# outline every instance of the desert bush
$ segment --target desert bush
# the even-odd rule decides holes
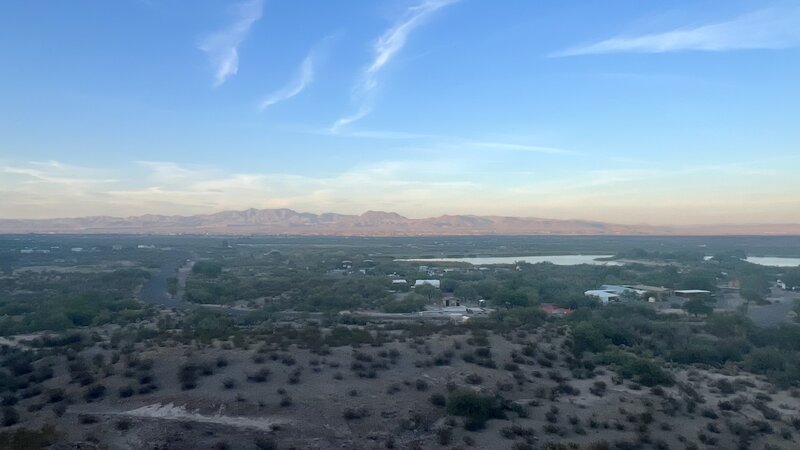
[[[429,401],[434,405],[436,406],[443,407],[446,405],[446,398],[443,394],[439,393],[434,393],[429,397]]]
[[[594,395],[600,397],[604,396],[607,389],[607,386],[605,382],[601,381],[595,381],[589,389],[590,392]]]
[[[258,450],[277,450],[277,445],[274,440],[264,437],[256,437],[254,443]]]
[[[720,392],[725,395],[729,395],[735,393],[736,389],[733,383],[726,379],[722,378],[716,381],[715,385]]]
[[[101,384],[96,384],[89,386],[86,390],[84,394],[84,398],[87,402],[91,402],[100,398],[104,396],[106,391],[106,387]]]
[[[349,420],[354,420],[361,419],[366,417],[370,414],[367,409],[363,407],[353,408],[349,407],[344,409],[343,415],[344,419]]]
[[[709,408],[703,408],[701,411],[701,415],[704,417],[711,419],[718,419],[718,415],[713,409]]]
[[[265,367],[259,368],[259,370],[252,374],[247,374],[247,380],[251,382],[262,383],[267,381],[271,375],[271,371]]]
[[[773,421],[779,421],[781,417],[780,412],[770,407],[765,403],[760,401],[753,402],[754,407],[761,412],[765,419]]]
[[[192,364],[184,363],[180,368],[178,374],[178,379],[180,383],[183,390],[188,390],[193,389],[197,387],[197,382],[199,378],[198,367]]]
[[[18,423],[20,419],[20,415],[14,407],[10,406],[6,406],[2,408],[2,425],[6,427],[14,425]]]
[[[8,431],[0,433],[0,448],[12,450],[23,450],[47,448],[58,440],[59,435],[52,425],[45,425],[39,430],[33,430],[25,428],[18,428],[12,431]]]
[[[464,390],[458,390],[450,393],[446,403],[448,413],[452,415],[466,417],[465,427],[469,430],[475,430],[483,428],[487,420],[494,418],[503,418],[504,416],[499,399],[478,394],[472,391]]]
[[[475,373],[471,373],[465,377],[465,381],[466,383],[475,385],[480,384],[483,382],[483,378],[479,375]]]
[[[98,418],[96,416],[92,415],[80,415],[79,418],[79,422],[82,424],[93,424],[98,422]]]
[[[120,398],[126,398],[131,397],[134,393],[134,389],[133,385],[128,384],[130,385],[123,386],[119,388],[118,393]]]
[[[534,436],[534,430],[531,428],[526,428],[516,424],[515,425],[504,427],[500,430],[502,436],[508,439],[514,439],[518,437],[527,438]]]
[[[436,431],[437,441],[440,445],[444,446],[449,445],[452,439],[452,431],[447,428],[441,428]]]
[[[54,414],[58,417],[62,417],[66,411],[67,407],[66,403],[60,402],[62,403],[57,403],[53,405],[53,410]]]

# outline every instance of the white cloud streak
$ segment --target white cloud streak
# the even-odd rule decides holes
[[[238,48],[244,40],[254,23],[262,17],[263,0],[251,0],[237,5],[234,9],[235,21],[228,27],[203,38],[198,45],[198,49],[206,53],[214,69],[214,87],[221,86],[229,77],[238,73],[239,63]]]
[[[376,41],[373,46],[374,54],[372,61],[363,71],[357,84],[354,89],[354,94],[360,99],[361,105],[356,113],[339,119],[331,126],[331,131],[335,132],[341,128],[361,119],[371,112],[373,91],[378,87],[378,77],[380,73],[404,47],[410,34],[435,12],[442,8],[461,0],[426,0],[421,3],[407,9],[402,19],[384,32]]]
[[[271,106],[289,99],[301,93],[314,79],[314,64],[313,55],[309,54],[303,61],[295,78],[282,88],[263,99],[259,105],[259,110],[263,110]]]
[[[524,152],[552,154],[567,155],[580,155],[581,153],[576,151],[554,147],[541,146],[503,142],[481,141],[466,141],[463,145],[479,148]]]
[[[34,167],[24,167],[13,165],[6,165],[0,166],[0,172],[8,174],[23,177],[22,184],[37,184],[41,183],[66,187],[73,186],[80,186],[96,184],[105,184],[117,182],[119,180],[97,176],[96,172],[80,167],[65,165],[56,161],[29,161],[27,164]]]
[[[334,123],[330,128],[329,131],[333,133],[338,133],[342,128],[347,126],[361,119],[367,115],[371,112],[372,108],[371,106],[365,103],[365,104],[360,105],[359,109],[353,114],[339,118]]]
[[[800,7],[788,10],[767,9],[747,14],[728,21],[692,27],[685,27],[665,32],[647,34],[636,36],[619,36],[586,45],[572,47],[551,54],[550,57],[559,57],[615,53],[658,53],[688,51],[700,51],[715,52],[752,49],[780,49],[800,46]]]

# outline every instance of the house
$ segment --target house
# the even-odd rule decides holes
[[[670,295],[672,291],[668,288],[637,284],[638,285],[601,285],[601,290],[614,293],[618,295],[622,295],[626,293],[632,293],[639,297],[646,298],[653,300],[666,297]]]
[[[432,279],[423,279],[421,280],[416,280],[414,286],[416,287],[424,285],[428,285],[432,286],[437,289],[440,288],[440,280]]]
[[[608,292],[617,294],[619,295],[624,293],[625,292],[631,290],[627,287],[622,285],[611,285],[603,284],[605,285],[601,285],[600,290]]]
[[[635,291],[638,295],[642,297],[659,298],[664,298],[669,296],[672,294],[672,290],[668,288],[662,287],[653,286],[637,284],[638,285],[626,285],[626,287],[631,289]]]
[[[591,297],[599,299],[604,305],[610,302],[618,302],[620,295],[614,292],[603,290],[589,290],[584,293],[587,297]]]
[[[674,292],[676,296],[680,297],[689,298],[693,298],[706,296],[711,294],[711,292],[707,290],[691,289],[684,290],[675,290]]]
[[[565,308],[549,303],[543,303],[539,305],[539,309],[549,316],[562,317],[568,315],[573,311],[569,308]]]
[[[407,280],[403,279],[392,279],[391,282],[394,285],[406,285],[408,284]]]

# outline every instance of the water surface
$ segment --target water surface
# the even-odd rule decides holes
[[[745,261],[752,263],[765,266],[788,267],[795,267],[800,266],[800,258],[780,257],[747,257]]]
[[[524,262],[532,264],[546,262],[558,265],[577,265],[581,264],[604,265],[613,265],[611,266],[623,265],[624,263],[616,261],[597,260],[603,258],[608,258],[614,255],[593,255],[571,254],[569,255],[549,255],[527,256],[484,257],[444,258],[410,259],[401,259],[398,261],[417,262],[460,262],[479,265],[514,264],[518,262]]]

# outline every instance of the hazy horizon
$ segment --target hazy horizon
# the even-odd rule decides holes
[[[116,2],[11,2],[0,5],[0,46],[5,58],[0,70],[0,218],[51,218],[93,216],[188,215],[252,208],[289,208],[300,212],[358,214],[371,210],[392,211],[410,218],[463,214],[587,220],[621,224],[674,225],[800,223],[800,130],[796,119],[800,99],[800,6],[786,1],[672,2],[668,5],[624,2],[536,4],[517,0],[498,4],[465,0],[432,0],[361,2],[198,1],[190,3],[132,0]]]

